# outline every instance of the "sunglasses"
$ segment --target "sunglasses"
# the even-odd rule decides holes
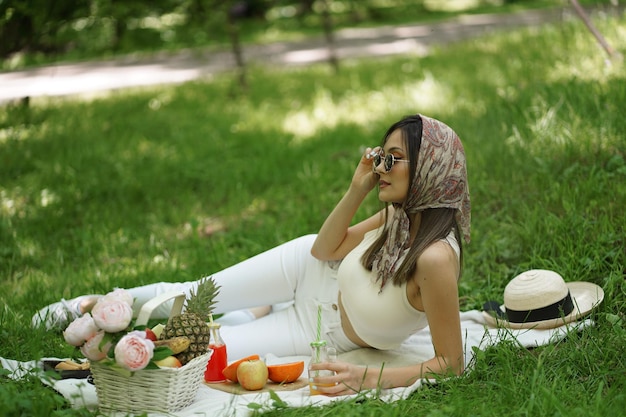
[[[395,158],[393,154],[382,155],[378,153],[373,156],[373,166],[372,168],[375,173],[377,167],[383,162],[384,162],[383,166],[385,170],[385,173],[389,172],[393,166],[397,162],[411,162],[408,160]]]

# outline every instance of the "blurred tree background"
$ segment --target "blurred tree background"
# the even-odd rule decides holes
[[[12,69],[22,66],[61,60],[104,58],[110,56],[134,52],[145,52],[226,45],[232,41],[232,25],[235,21],[241,42],[266,42],[323,33],[325,12],[329,12],[334,29],[350,26],[405,23],[411,21],[430,21],[444,18],[460,13],[478,13],[498,11],[513,11],[517,8],[567,6],[568,0],[132,0],[0,0],[0,60],[4,61],[3,69]],[[615,3],[616,0],[602,1],[582,1],[583,4]]]

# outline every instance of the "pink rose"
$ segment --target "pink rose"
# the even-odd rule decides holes
[[[145,331],[132,331],[123,337],[117,344],[114,351],[116,363],[123,368],[132,371],[140,370],[146,367],[153,357],[154,343],[150,340],[145,338]]]
[[[109,300],[120,300],[127,303],[132,307],[134,301],[133,297],[130,292],[124,289],[120,288],[115,288],[114,290],[106,294],[102,299]]]
[[[99,330],[92,316],[88,312],[82,316],[73,320],[63,333],[66,342],[73,346],[80,346],[87,340],[94,336]]]
[[[92,361],[98,361],[103,359],[107,357],[107,353],[111,346],[111,342],[107,342],[106,344],[102,345],[102,341],[105,334],[105,331],[100,331],[92,337],[86,341],[80,349],[83,355],[88,359]]]
[[[107,332],[114,333],[126,329],[131,322],[133,312],[131,306],[127,303],[118,299],[103,299],[105,298],[99,300],[93,308],[91,314],[97,326],[101,329]]]

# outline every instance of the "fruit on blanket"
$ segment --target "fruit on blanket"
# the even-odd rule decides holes
[[[252,391],[261,389],[266,385],[268,377],[268,369],[266,363],[259,359],[244,361],[237,367],[237,378],[240,384],[244,389]]]
[[[69,360],[64,360],[66,361],[59,362],[55,367],[56,370],[68,370],[72,371],[83,370],[89,370],[90,368],[90,364],[89,362],[85,362],[79,363]]]
[[[155,364],[159,366],[160,367],[164,367],[179,368],[183,366],[181,362],[177,357],[173,356],[169,356],[159,361],[155,361]]]
[[[165,326],[161,335],[160,339],[170,339],[175,337],[184,336],[188,337],[190,341],[189,348],[176,356],[184,365],[193,359],[206,353],[210,342],[210,330],[207,322],[215,304],[215,298],[218,293],[219,288],[210,276],[201,280],[196,291],[192,291],[189,298],[185,300],[185,313],[171,318]]]
[[[236,383],[238,382],[237,373],[237,369],[240,364],[245,361],[256,360],[260,359],[259,354],[255,354],[249,356],[233,362],[221,371],[224,377],[231,381]]]
[[[283,363],[285,364],[268,365],[268,376],[270,380],[276,383],[290,383],[295,381],[299,378],[302,373],[304,369],[304,361],[298,361],[300,362]]]

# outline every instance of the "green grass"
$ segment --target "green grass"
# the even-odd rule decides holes
[[[538,28],[518,30],[437,49],[430,56],[344,62],[338,75],[324,65],[296,69],[252,68],[248,96],[233,95],[234,76],[226,74],[207,82],[113,94],[90,102],[63,100],[35,101],[29,109],[14,106],[0,108],[0,331],[0,356],[21,360],[73,354],[60,335],[29,327],[34,311],[61,298],[160,281],[189,280],[216,271],[289,239],[316,231],[346,188],[361,147],[378,143],[386,127],[404,114],[419,112],[443,119],[459,133],[466,147],[473,208],[472,243],[468,245],[460,291],[463,310],[480,308],[484,300],[501,298],[505,284],[516,274],[530,268],[556,269],[568,281],[587,280],[604,287],[605,301],[593,316],[597,325],[554,345],[526,351],[504,344],[480,353],[471,373],[418,391],[407,400],[388,405],[372,400],[313,409],[269,410],[267,416],[544,415],[592,416],[621,415],[626,407],[625,251],[626,155],[624,104],[626,100],[626,71],[621,63],[606,66],[604,54],[580,20]],[[6,415],[91,415],[84,410],[68,410],[61,398],[35,380],[9,381],[0,376],[0,407]],[[594,20],[609,42],[625,54],[626,21],[623,15]],[[373,195],[357,215],[361,219],[379,207]]]

